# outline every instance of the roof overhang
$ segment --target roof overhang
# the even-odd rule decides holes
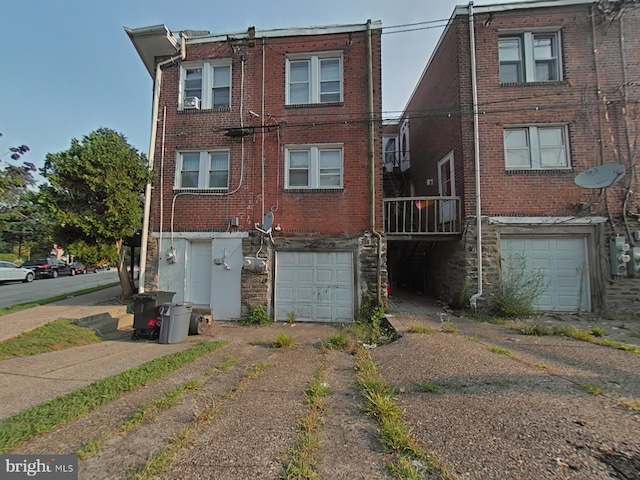
[[[165,57],[174,55],[180,51],[180,41],[164,24],[155,26],[132,29],[124,27],[125,31],[129,37],[150,74],[153,78],[155,75],[155,59],[158,57]]]

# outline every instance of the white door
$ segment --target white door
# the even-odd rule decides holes
[[[211,299],[212,317],[217,320],[239,320],[241,316],[241,274],[243,266],[242,243],[242,238],[214,238],[212,246],[212,282]]]
[[[453,150],[447,156],[438,162],[438,183],[439,195],[447,197],[454,196],[456,195],[455,181],[454,159]],[[439,208],[439,222],[442,223],[449,222],[456,219],[455,202],[451,200],[441,200]]]
[[[185,297],[195,305],[202,305],[209,306],[211,299],[212,254],[211,242],[191,242],[191,254],[189,257],[189,264],[188,268],[189,276],[189,284],[187,288],[188,295]]]
[[[502,237],[500,241],[503,264],[503,270],[508,267],[509,259],[524,258],[524,276],[530,275],[533,271],[542,271],[544,275],[544,284],[548,285],[546,289],[536,302],[535,308],[539,310],[572,312],[577,311],[590,311],[591,306],[590,289],[590,277],[588,267],[586,238],[566,237]]]
[[[354,291],[353,254],[349,252],[277,252],[276,261],[276,279],[275,320],[280,321],[287,321],[292,312],[295,316],[296,321],[339,322],[352,322],[354,317]]]

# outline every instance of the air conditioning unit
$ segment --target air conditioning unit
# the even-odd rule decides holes
[[[200,109],[201,100],[197,97],[185,97],[184,102],[184,109]]]

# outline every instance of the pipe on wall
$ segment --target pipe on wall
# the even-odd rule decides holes
[[[180,53],[179,54],[161,62],[156,65],[156,74],[154,80],[154,87],[152,115],[152,124],[148,163],[149,170],[153,170],[155,153],[159,107],[160,96],[162,80],[162,67],[171,63],[178,61],[183,61],[186,57],[186,43],[185,36],[181,35]],[[144,293],[146,270],[147,242],[148,243],[151,202],[152,180],[150,180],[145,187],[144,212],[141,240],[140,269],[139,278],[138,293]]]

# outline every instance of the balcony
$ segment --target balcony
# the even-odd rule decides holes
[[[421,237],[427,237],[431,240],[436,240],[438,236],[443,240],[450,239],[454,236],[460,235],[462,230],[461,219],[461,202],[460,197],[450,196],[425,196],[421,197],[405,197],[384,199],[384,224],[385,232],[389,239],[396,240],[415,240]]]

